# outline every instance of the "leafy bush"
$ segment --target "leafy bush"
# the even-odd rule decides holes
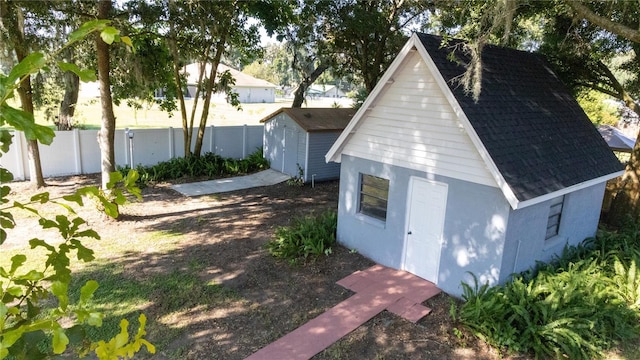
[[[332,253],[332,247],[336,241],[337,213],[334,211],[327,211],[317,216],[311,215],[294,218],[290,226],[282,227],[278,227],[275,231],[273,239],[266,245],[269,252],[275,257],[285,259],[293,263],[297,262],[301,258],[307,258],[311,255],[316,256],[324,254],[328,255]]]
[[[174,180],[186,177],[203,177],[213,178],[238,175],[250,173],[270,168],[269,167],[269,161],[263,157],[263,152],[262,148],[258,148],[255,152],[251,154],[246,158],[241,160],[229,158],[222,158],[221,156],[208,152],[199,157],[192,156],[184,158],[174,158],[157,164],[152,166],[144,166],[140,165],[136,167],[136,171],[140,174],[139,181],[139,185],[145,186],[150,182],[156,182],[170,180]],[[120,172],[125,173],[129,170],[128,166],[118,168]]]
[[[486,285],[479,286],[476,279],[472,286],[463,283],[463,298],[465,302],[455,314],[462,324],[471,330],[477,336],[493,346],[513,352],[531,352],[537,357],[597,358],[603,356],[603,350],[610,348],[617,342],[640,337],[640,269],[636,266],[640,261],[640,245],[635,227],[618,233],[600,232],[595,239],[589,239],[579,246],[567,248],[561,257],[549,264],[539,264],[535,270],[515,276],[509,284],[490,288]]]

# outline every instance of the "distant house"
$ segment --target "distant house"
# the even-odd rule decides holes
[[[507,281],[510,274],[528,269],[538,261],[548,261],[568,244],[574,245],[595,234],[606,181],[621,174],[621,165],[580,107],[542,58],[535,54],[487,45],[482,52],[482,91],[477,102],[465,93],[457,81],[469,60],[457,40],[443,47],[441,38],[424,34],[414,34],[326,155],[327,161],[341,162],[337,237],[339,242],[384,265],[406,270],[431,281],[450,294],[461,296],[461,282],[471,283],[471,272],[482,283],[493,285]]]
[[[347,95],[335,85],[321,84],[312,84],[307,90],[307,95],[314,97],[324,97],[339,98],[344,97]]]
[[[218,65],[218,74],[228,70],[236,81],[233,87],[234,91],[238,93],[240,102],[243,103],[271,103],[275,102],[275,91],[277,86],[265,80],[259,79],[222,64]],[[182,71],[187,74],[187,92],[186,96],[191,97],[195,96],[198,80],[200,64],[196,63],[192,63],[184,67]],[[206,64],[205,77],[210,73],[211,64]]]
[[[259,122],[264,123],[264,157],[270,161],[271,168],[294,177],[299,177],[301,170],[303,182],[319,181],[337,179],[340,174],[340,164],[325,162],[324,156],[346,126],[355,113],[355,109],[333,108],[282,108],[264,118]]]

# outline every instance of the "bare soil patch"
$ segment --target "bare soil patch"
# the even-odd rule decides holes
[[[264,248],[275,227],[287,225],[295,216],[337,208],[338,182],[325,182],[315,186],[293,187],[283,184],[222,194],[189,198],[174,191],[165,183],[143,189],[144,202],[126,205],[118,222],[108,219],[90,207],[83,209],[81,214],[103,237],[103,241],[120,242],[125,248],[130,237],[152,232],[178,236],[176,246],[170,251],[156,252],[153,238],[143,251],[129,251],[109,259],[110,266],[120,268],[126,277],[133,280],[145,280],[157,274],[196,268],[201,282],[218,284],[230,296],[214,305],[202,304],[169,313],[162,293],[152,294],[143,310],[149,320],[149,341],[162,345],[153,359],[242,359],[270,343],[354,294],[338,285],[337,281],[356,271],[372,266],[373,262],[350,250],[337,245],[332,255],[308,261],[304,265],[293,266],[273,258]],[[313,359],[497,359],[499,355],[466,333],[458,337],[454,332],[456,325],[449,316],[450,305],[455,300],[444,293],[424,302],[433,312],[415,324],[385,311],[318,355]],[[98,185],[99,177],[92,175],[48,179],[48,191],[54,196],[67,193],[80,186]],[[9,241],[2,248],[18,247],[33,236],[33,229],[24,226],[11,232]],[[13,183],[14,197],[25,199],[32,193],[27,183]],[[170,330],[179,334],[166,339]],[[100,247],[92,247],[100,254]]]

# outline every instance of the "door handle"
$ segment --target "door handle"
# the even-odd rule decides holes
[[[406,234],[411,235],[412,233],[412,231],[408,231],[408,233]]]

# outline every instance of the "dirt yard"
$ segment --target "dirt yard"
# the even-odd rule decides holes
[[[144,201],[125,206],[118,221],[108,220],[90,208],[83,210],[82,216],[113,246],[126,248],[131,237],[153,232],[176,237],[177,243],[170,251],[155,251],[163,238],[151,237],[145,249],[126,251],[107,259],[110,265],[121,270],[125,278],[141,280],[155,275],[195,267],[202,283],[214,283],[232,296],[214,304],[197,304],[178,311],[168,311],[162,294],[155,294],[143,300],[145,313],[149,319],[149,341],[160,345],[154,359],[242,359],[289,332],[350,296],[351,292],[334,283],[355,271],[372,266],[373,262],[348,249],[337,247],[331,255],[293,267],[270,256],[263,246],[272,237],[274,227],[288,224],[293,216],[337,208],[338,186],[335,181],[303,187],[294,187],[283,184],[216,195],[187,198],[170,189],[169,184],[161,184],[143,189]],[[442,294],[424,302],[433,312],[415,324],[384,311],[313,359],[498,359],[497,353],[468,335],[456,336],[449,312],[452,298]],[[54,195],[67,193],[77,186],[99,183],[96,175],[48,179],[48,191]],[[10,240],[1,247],[7,249],[20,247],[34,235],[29,226],[10,232]],[[13,183],[12,187],[16,197],[25,199],[30,193],[26,183]],[[97,253],[113,251],[93,246]]]

